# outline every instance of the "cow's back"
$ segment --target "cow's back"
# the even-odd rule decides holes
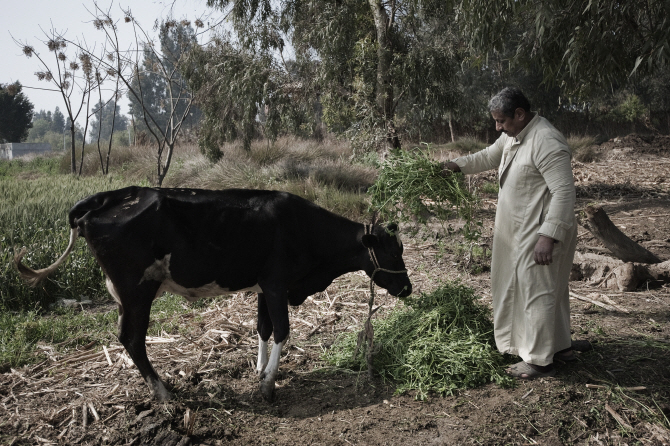
[[[134,279],[142,280],[148,268],[168,257],[170,278],[185,288],[196,288],[215,281],[222,288],[241,289],[255,285],[259,276],[269,267],[277,268],[294,251],[305,255],[309,253],[303,227],[313,220],[312,213],[322,210],[303,199],[283,192],[234,189],[216,191],[192,189],[165,189],[130,187],[123,189],[97,194],[76,204],[70,212],[70,224],[76,224],[108,276],[133,275]]]

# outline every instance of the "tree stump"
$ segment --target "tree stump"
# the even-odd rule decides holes
[[[655,264],[643,264],[626,262],[610,257],[595,254],[575,252],[570,280],[582,280],[596,287],[607,288],[622,291],[633,291],[646,283],[654,287],[670,282],[670,260]]]

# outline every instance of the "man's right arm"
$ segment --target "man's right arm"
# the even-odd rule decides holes
[[[503,134],[492,145],[476,153],[461,157],[454,160],[443,163],[443,169],[447,171],[462,172],[466,174],[472,174],[488,170],[499,167],[502,157],[504,147]]]

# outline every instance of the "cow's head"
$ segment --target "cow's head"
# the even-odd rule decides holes
[[[385,227],[374,225],[362,236],[362,243],[371,253],[365,268],[366,273],[373,278],[375,284],[385,289],[394,296],[405,297],[411,294],[412,288],[402,257],[403,247],[399,234],[398,226],[392,223]]]

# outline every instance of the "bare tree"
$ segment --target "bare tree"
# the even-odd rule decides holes
[[[88,110],[91,91],[101,85],[105,78],[99,75],[100,62],[95,63],[98,58],[90,57],[92,53],[77,47],[73,55],[69,58],[66,52],[68,42],[63,35],[53,29],[44,32],[46,39],[43,43],[53,55],[54,59],[51,63],[32,46],[26,43],[15,40],[18,45],[22,47],[23,53],[28,57],[36,57],[41,66],[41,70],[35,73],[39,81],[47,81],[56,88],[52,89],[61,94],[70,123],[71,149],[71,173],[77,174],[76,157],[76,121],[85,109],[85,127],[88,127]],[[82,159],[85,145],[85,132],[82,144]]]
[[[186,83],[181,77],[179,69],[189,49],[189,45],[182,45],[176,54],[172,51],[168,54],[164,53],[135,19],[130,10],[124,11],[125,16],[123,21],[133,27],[134,45],[128,49],[122,49],[119,40],[119,22],[113,20],[109,12],[102,10],[96,3],[93,24],[100,31],[104,32],[106,53],[102,56],[88,51],[85,45],[80,42],[68,41],[99,64],[110,76],[114,76],[125,91],[141,105],[141,116],[136,117],[143,120],[156,146],[156,158],[155,183],[160,187],[169,170],[177,138],[184,122],[188,118],[193,101],[193,97]],[[143,89],[141,78],[149,71],[162,79],[167,92],[167,99],[164,105],[164,112],[167,116],[166,120],[160,119],[145,101],[146,93]],[[165,31],[178,24],[175,20],[167,20],[161,26]],[[151,54],[153,63],[148,66],[142,63],[141,56]],[[182,20],[181,24],[190,23]]]

